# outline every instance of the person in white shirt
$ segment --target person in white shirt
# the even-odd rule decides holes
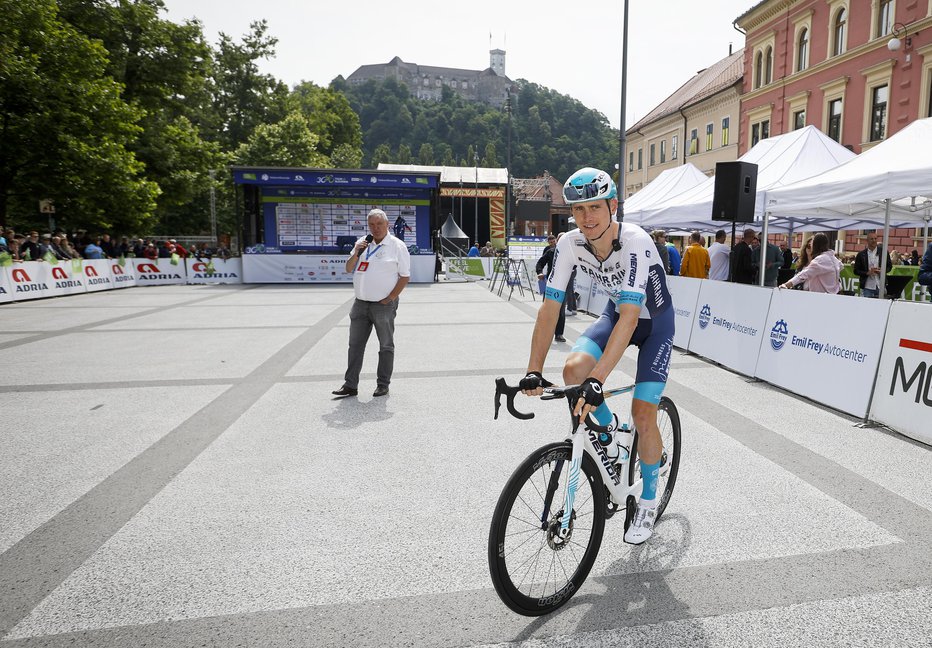
[[[340,397],[357,396],[359,379],[367,342],[374,326],[380,345],[376,388],[373,397],[387,396],[393,370],[394,350],[394,322],[400,295],[410,280],[410,255],[403,241],[388,233],[388,218],[382,209],[374,209],[369,212],[367,220],[371,237],[358,239],[346,264],[346,272],[352,273],[356,299],[350,311],[350,325],[348,363],[343,386],[331,393]]]
[[[711,265],[708,279],[713,280],[728,281],[730,265],[729,263],[731,250],[725,243],[727,233],[723,230],[718,230],[715,235],[715,242],[711,244],[708,250],[710,258]]]

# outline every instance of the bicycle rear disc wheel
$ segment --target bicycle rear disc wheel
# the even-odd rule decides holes
[[[658,406],[657,422],[663,446],[664,458],[658,478],[657,491],[660,495],[655,521],[659,521],[671,497],[677,478],[681,448],[681,428],[679,415],[674,403],[668,397],[663,396]],[[640,457],[637,451],[637,434],[632,447],[632,457],[629,463],[629,484],[633,484],[640,472]]]
[[[582,585],[593,565],[601,543],[605,522],[606,504],[602,479],[591,457],[584,453],[568,536],[562,538],[559,531],[567,485],[570,481],[572,446],[565,442],[548,445],[534,452],[515,471],[504,488],[492,518],[488,546],[490,574],[497,593],[509,608],[522,615],[537,616],[552,612],[567,602]]]

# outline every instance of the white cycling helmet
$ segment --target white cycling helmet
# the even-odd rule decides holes
[[[591,167],[587,167],[579,170],[570,176],[563,186],[563,197],[566,204],[582,203],[597,200],[609,200],[617,197],[616,185],[608,173]]]

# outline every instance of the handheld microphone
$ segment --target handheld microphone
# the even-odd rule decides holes
[[[371,233],[365,236],[365,246],[354,253],[357,258],[361,253],[361,251],[367,247],[373,240],[373,236]]]
[[[372,234],[368,234],[365,238],[367,245],[372,242],[374,237],[373,236]]]

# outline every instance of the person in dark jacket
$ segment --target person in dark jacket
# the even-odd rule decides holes
[[[889,254],[884,255],[882,246],[877,244],[877,234],[872,232],[867,234],[867,247],[859,252],[856,256],[853,271],[859,278],[861,296],[871,298],[879,297],[880,279],[880,259],[886,257],[886,272],[889,273],[893,267],[892,259]]]
[[[756,276],[753,261],[753,252],[751,248],[751,244],[757,235],[753,229],[749,228],[743,232],[743,239],[734,246],[731,256],[731,281],[737,283],[750,284],[754,284]]]
[[[932,244],[930,244],[925,252],[923,256],[918,274],[917,280],[920,285],[928,286],[932,287]]]
[[[552,234],[547,237],[547,246],[536,264],[535,268],[539,284],[539,291],[543,296],[546,284],[546,277],[551,271],[554,258],[554,254],[556,246],[556,236]]]

